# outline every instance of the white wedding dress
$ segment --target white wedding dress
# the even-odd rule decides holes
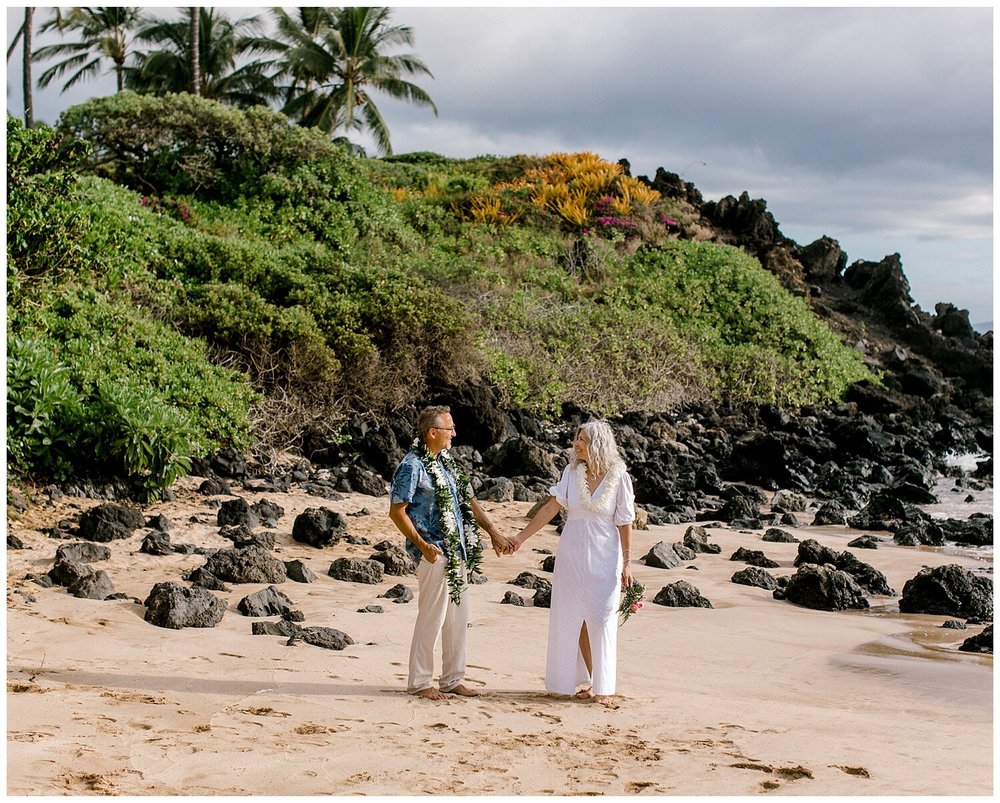
[[[608,471],[591,498],[584,478],[577,476],[577,471],[585,471],[583,464],[566,466],[559,483],[548,490],[566,511],[567,517],[559,542],[553,577],[547,653],[546,688],[553,693],[573,695],[579,684],[591,685],[595,695],[609,695],[615,692],[616,678],[617,634],[622,559],[618,526],[631,523],[635,515],[632,483],[623,465]],[[579,648],[580,630],[586,621],[591,650],[593,677],[588,673]]]

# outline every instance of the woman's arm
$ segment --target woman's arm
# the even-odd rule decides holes
[[[550,496],[543,506],[538,510],[531,520],[512,541],[516,552],[526,540],[551,521],[561,507],[555,496]]]
[[[623,558],[623,565],[621,578],[622,586],[624,589],[632,584],[633,578],[630,567],[630,551],[632,539],[632,523],[617,526],[619,534]]]
[[[500,534],[486,512],[474,497],[470,499],[473,514],[480,527],[485,530],[490,537],[492,545],[497,556],[504,554],[512,554],[514,550],[509,539]]]

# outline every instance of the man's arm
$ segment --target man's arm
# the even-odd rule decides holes
[[[407,502],[390,503],[389,516],[397,528],[421,553],[428,562],[434,563],[443,553],[437,546],[426,541],[417,530],[411,519],[406,512]]]
[[[470,501],[474,516],[477,522],[490,536],[495,553],[499,556],[502,554],[512,554],[513,550],[510,541],[499,533],[484,509],[479,504],[477,500],[473,497]]]

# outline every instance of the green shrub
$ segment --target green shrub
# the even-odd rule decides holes
[[[164,404],[162,399],[148,389],[119,385],[112,381],[100,384],[92,408],[91,428],[98,463],[113,476],[126,475],[151,499],[159,490],[170,486],[191,468],[191,456],[196,450],[197,428],[189,417],[174,407]]]
[[[742,250],[722,245],[677,241],[656,249],[644,248],[610,279],[606,295],[610,304],[648,306],[660,309],[676,330],[698,343],[703,360],[718,377],[718,394],[734,401],[765,402],[794,407],[841,397],[851,384],[872,377],[859,354],[845,345],[809,308],[805,301],[788,293],[776,278]]]
[[[57,479],[64,479],[72,471],[77,442],[84,419],[83,397],[70,381],[70,370],[55,358],[47,344],[39,340],[17,337],[8,341],[7,370],[7,439],[8,461],[14,471],[22,475],[39,472]]]
[[[27,130],[17,118],[7,115],[7,264],[8,303],[19,304],[22,294],[29,291],[39,277],[53,277],[76,270],[86,264],[86,253],[81,243],[86,231],[85,223],[73,205],[77,179],[71,168],[88,152],[85,143],[63,140],[53,129],[43,126]]]

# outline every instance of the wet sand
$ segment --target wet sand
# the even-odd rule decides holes
[[[7,551],[8,611],[7,794],[248,795],[276,794],[677,795],[986,795],[992,792],[992,656],[957,653],[956,646],[979,629],[942,630],[944,616],[901,615],[893,598],[873,598],[871,611],[830,613],[800,608],[728,579],[745,565],[728,559],[739,546],[762,550],[781,565],[773,575],[792,574],[797,545],[760,542],[761,532],[708,531],[722,551],[669,571],[632,565],[650,600],[662,586],[684,578],[712,602],[714,609],[675,609],[649,604],[620,630],[618,694],[605,706],[553,698],[543,688],[548,610],[498,604],[509,589],[529,600],[533,591],[506,584],[522,571],[541,572],[539,549],[557,550],[558,536],[547,526],[513,557],[484,559],[487,583],[472,587],[467,682],[481,697],[431,702],[405,694],[406,661],[416,606],[377,598],[398,581],[417,591],[415,576],[389,577],[376,586],[339,582],[326,575],[335,557],[371,555],[372,548],[341,543],[321,551],[291,540],[292,521],[304,508],[325,506],[347,514],[367,506],[372,515],[348,519],[351,535],[402,541],[385,515],[387,499],[354,495],[334,503],[296,491],[286,494],[242,492],[251,503],[265,497],[283,506],[275,553],[281,560],[302,559],[319,577],[314,584],[281,583],[309,624],[341,629],[358,642],[339,653],[250,632],[251,619],[234,610],[238,601],[266,584],[230,585],[230,609],[216,629],[165,630],[145,623],[140,604],[74,599],[62,588],[43,589],[23,579],[26,572],[47,572],[59,543],[38,531],[98,502],[66,498],[57,508],[33,508],[9,527],[29,548]],[[93,565],[109,572],[117,590],[144,600],[153,585],[204,563],[200,555],[149,556],[138,552],[142,530],[111,545],[112,558]],[[193,492],[199,481],[189,477],[177,485],[177,501],[150,506],[146,515],[164,512],[173,523],[171,542],[224,548],[208,498]],[[992,566],[991,554],[895,546],[854,552],[883,572],[896,591],[924,565]],[[687,524],[636,531],[633,555],[641,556],[656,542],[681,540]],[[530,503],[483,503],[505,531],[521,528]],[[839,551],[859,533],[839,526],[795,530]],[[368,604],[382,604],[383,614],[357,613]]]

